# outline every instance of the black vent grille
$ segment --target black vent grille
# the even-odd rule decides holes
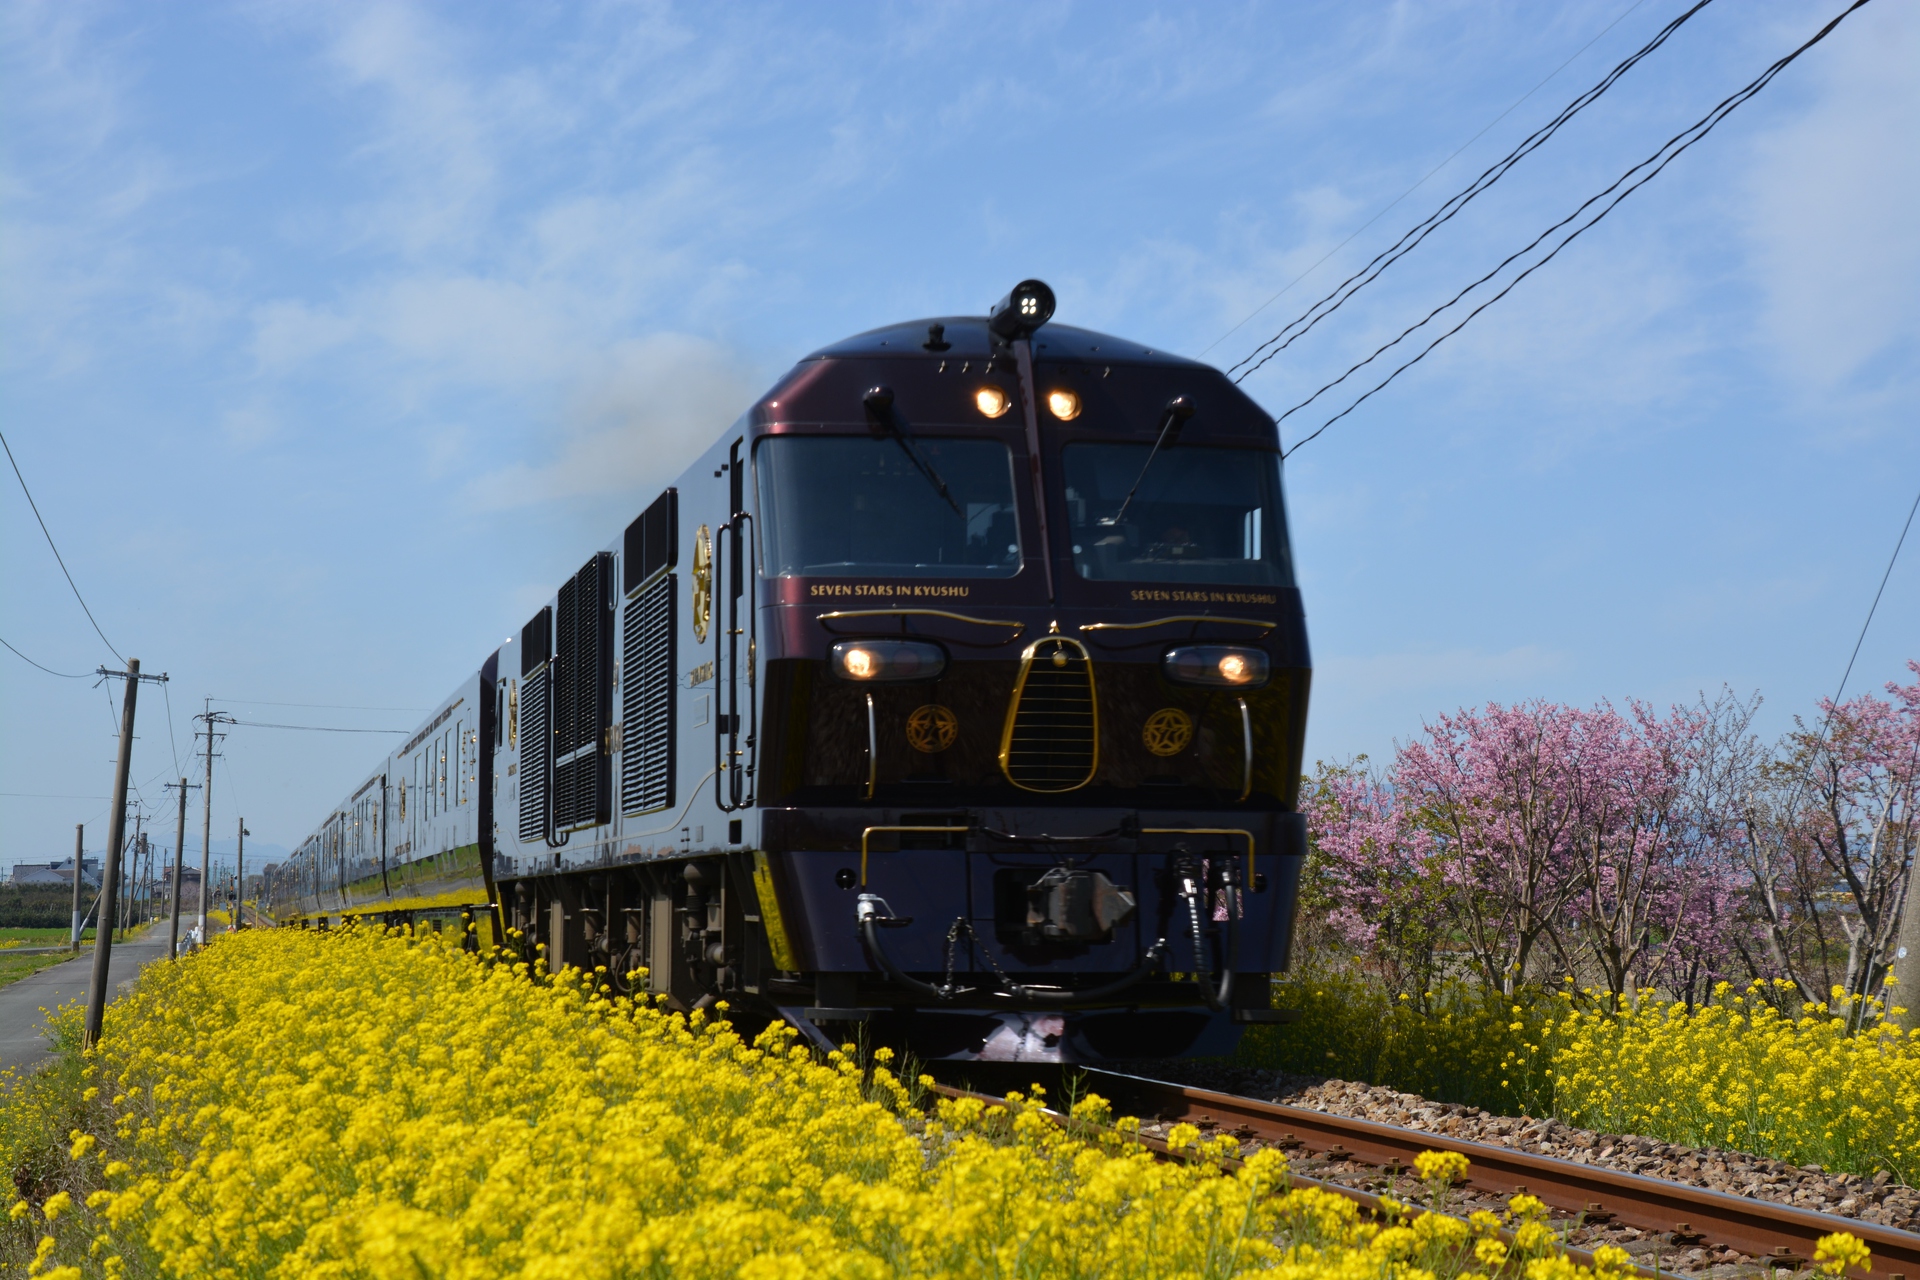
[[[1086,650],[1074,640],[1051,636],[1032,644],[1023,656],[1021,675],[1009,713],[1000,757],[1004,773],[1017,787],[1036,792],[1071,791],[1090,782],[1097,764],[1097,707],[1091,666]]]
[[[677,490],[669,488],[627,527],[623,542],[623,593],[630,594],[660,571],[673,565],[677,557]]]
[[[613,657],[612,554],[597,553],[560,591],[556,620],[556,656],[553,668],[553,825],[559,832],[611,821],[611,758],[606,749],[605,734],[611,723],[611,690]]]
[[[673,745],[675,604],[677,575],[667,574],[625,606],[622,664],[622,737],[621,810],[626,813],[644,812],[672,806],[674,799],[674,756]]]
[[[547,830],[548,775],[551,767],[548,687],[550,668],[543,668],[525,676],[519,698],[519,838],[528,843],[543,841]]]

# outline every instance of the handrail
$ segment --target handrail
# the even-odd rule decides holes
[[[817,615],[816,620],[824,623],[831,620],[858,618],[924,616],[937,617],[975,625],[1013,628],[1016,633],[1025,629],[1027,624],[1020,621],[984,619],[942,610],[922,608],[891,608],[885,609],[834,611]]]
[[[864,889],[868,882],[868,867],[869,845],[871,835],[877,832],[904,833],[964,833],[971,829],[967,826],[886,826],[869,826],[863,830],[861,841],[860,885]]]
[[[1111,622],[1099,622],[1079,625],[1077,629],[1084,632],[1107,630],[1138,630],[1176,623],[1218,623],[1260,627],[1265,632],[1270,632],[1278,626],[1277,622],[1215,615],[1174,615],[1148,621],[1131,623]]]
[[[1246,698],[1241,697],[1237,699],[1242,721],[1243,733],[1243,789],[1237,801],[1244,802],[1250,796],[1253,784],[1253,737],[1250,712]]]
[[[869,691],[865,696],[867,716],[869,766],[864,799],[873,799],[877,782],[877,731],[874,695]]]
[[[1245,838],[1248,844],[1247,857],[1247,889],[1252,890],[1254,881],[1255,838],[1250,831],[1243,829],[1213,828],[1143,828],[1139,830],[1142,835],[1176,834],[1191,835],[1237,835]]]

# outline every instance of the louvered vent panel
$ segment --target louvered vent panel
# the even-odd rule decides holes
[[[1072,641],[1048,638],[1033,645],[1031,661],[1010,718],[1003,763],[1006,774],[1014,784],[1030,791],[1055,792],[1074,790],[1091,779],[1095,766],[1097,735],[1094,690],[1091,669],[1085,651]]]
[[[519,755],[519,836],[522,842],[542,842],[545,836],[548,795],[549,752],[551,740],[548,688],[552,668],[548,667],[526,676],[520,695]]]
[[[611,723],[612,628],[611,586],[612,555],[600,552],[562,589],[559,596],[554,711],[554,826],[561,831],[611,820],[611,758],[605,750],[604,735]]]
[[[627,603],[624,613],[621,808],[626,814],[670,807],[674,796],[673,710],[674,702],[674,612],[676,575],[668,573]]]

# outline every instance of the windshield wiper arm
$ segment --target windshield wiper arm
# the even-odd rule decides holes
[[[874,386],[865,393],[863,400],[871,419],[892,435],[912,464],[928,481],[958,516],[965,520],[965,513],[950,493],[945,482],[931,464],[922,458],[913,444],[902,422],[893,410],[894,394],[890,387]]]
[[[1096,521],[1102,527],[1112,527],[1121,523],[1138,489],[1159,451],[1164,447],[1170,447],[1178,437],[1180,427],[1195,414],[1195,406],[1186,395],[1178,395],[1170,400],[1163,411],[1160,427],[1154,446],[1133,485],[1115,514]]]

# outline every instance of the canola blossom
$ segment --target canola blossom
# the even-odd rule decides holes
[[[1302,1011],[1295,1024],[1250,1030],[1239,1052],[1248,1065],[1363,1081],[1507,1115],[1554,1116],[1572,1125],[1606,1133],[1635,1134],[1696,1147],[1721,1148],[1866,1175],[1886,1170],[1910,1185],[1920,1178],[1920,1035],[1905,1031],[1893,1020],[1902,1010],[1837,991],[1829,1002],[1803,1004],[1797,1018],[1778,1010],[1793,994],[1786,984],[1717,987],[1709,1001],[1693,1007],[1646,992],[1614,1013],[1607,992],[1528,992],[1512,997],[1465,982],[1444,983],[1418,1000],[1389,997],[1363,974],[1335,970],[1302,972],[1276,988],[1276,1004]]]
[[[1570,1123],[1609,1132],[1643,1134],[1699,1147],[1720,1147],[1865,1174],[1884,1169],[1910,1184],[1920,1172],[1920,1039],[1901,1030],[1877,1001],[1863,1001],[1836,988],[1832,1002],[1804,1004],[1798,1019],[1783,1014],[1764,999],[1760,983],[1738,991],[1722,982],[1710,1002],[1693,1009],[1647,997],[1616,1015],[1568,1008],[1540,1037],[1551,1068],[1555,1112]]]
[[[1175,1130],[1189,1161],[1156,1161],[1091,1097],[1060,1125],[1030,1099],[943,1101],[927,1116],[879,1051],[868,1068],[846,1053],[821,1061],[777,1028],[747,1045],[727,1026],[610,996],[598,973],[547,977],[501,954],[481,958],[430,932],[418,938],[359,928],[330,934],[284,930],[231,935],[181,964],[154,966],[109,1014],[102,1045],[43,1076],[7,1082],[0,1136],[18,1185],[36,1184],[0,1224],[5,1254],[39,1276],[420,1277],[830,1276],[1225,1277],[1245,1274],[1421,1280],[1493,1272],[1559,1280],[1590,1276],[1557,1253],[1540,1203],[1520,1196],[1504,1219],[1482,1212],[1469,1223],[1432,1213],[1363,1222],[1351,1200],[1316,1190],[1287,1191],[1284,1157],[1267,1150],[1234,1162],[1234,1140]],[[1457,1160],[1437,1159],[1422,1171],[1440,1191],[1460,1175]],[[31,1151],[31,1134],[65,1115],[78,1123]],[[1598,1275],[1619,1275],[1626,1255],[1607,1255]]]

